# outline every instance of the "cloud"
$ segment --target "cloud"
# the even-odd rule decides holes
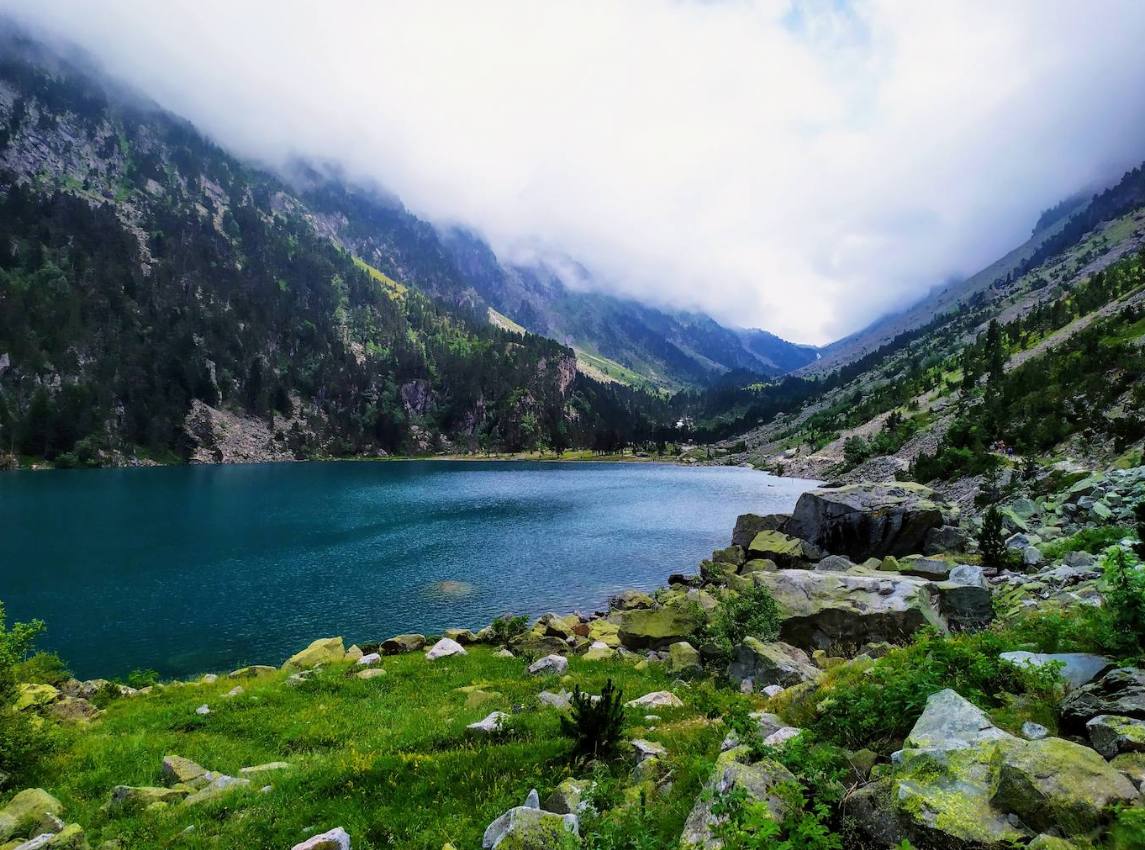
[[[725,322],[763,327],[795,340],[819,343],[857,329],[887,310],[902,307],[948,277],[972,274],[1023,240],[1040,210],[1080,188],[1106,182],[1145,157],[1145,5],[1138,0],[921,3],[905,0],[765,2],[446,0],[430,3],[195,0],[54,0],[0,0],[0,8],[88,48],[108,68],[240,154],[276,165],[295,155],[338,160],[348,172],[389,186],[415,213],[441,223],[461,222],[483,233],[503,258],[550,253],[574,258],[593,271],[594,286],[671,306],[705,309]]]

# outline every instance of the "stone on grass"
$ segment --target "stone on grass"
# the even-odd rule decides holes
[[[68,850],[89,850],[89,845],[82,828],[79,824],[72,823],[65,826],[57,832],[46,832],[15,846],[12,850]]]
[[[373,667],[381,663],[381,655],[375,652],[373,653],[363,654],[355,663],[356,666],[363,667]]]
[[[636,753],[637,764],[649,758],[655,758],[662,757],[667,755],[667,750],[661,744],[643,739],[632,739],[631,744]]]
[[[656,708],[665,707],[670,708],[677,707],[681,707],[685,704],[676,696],[668,691],[652,692],[641,697],[630,701],[624,705],[628,708]]]
[[[480,721],[470,724],[466,727],[469,731],[477,734],[490,735],[500,732],[509,717],[505,712],[499,711],[494,711]]]
[[[723,845],[713,832],[722,820],[712,809],[718,798],[734,790],[740,790],[751,800],[765,803],[770,817],[779,823],[787,813],[789,807],[779,789],[795,782],[795,778],[782,764],[766,758],[754,763],[747,763],[748,747],[737,747],[718,755],[713,773],[686,820],[680,841],[682,847],[695,846],[715,850]]]
[[[113,788],[108,802],[105,807],[108,812],[112,814],[134,812],[142,810],[156,803],[171,803],[185,799],[190,793],[189,788],[170,788],[162,787],[117,785]]]
[[[771,747],[780,747],[788,741],[800,735],[802,730],[796,727],[784,726],[767,736],[764,740],[765,745]]]
[[[211,773],[209,783],[199,790],[183,799],[183,805],[192,806],[218,797],[228,793],[250,787],[252,783],[250,779],[234,777],[229,775]]]
[[[78,697],[63,696],[47,706],[47,714],[62,722],[75,723],[86,723],[100,716],[102,712],[92,703],[86,699]]]
[[[49,684],[39,683],[19,683],[17,687],[17,696],[13,708],[18,711],[42,707],[54,702],[60,695],[60,691],[55,687]]]
[[[693,635],[705,620],[701,607],[680,599],[675,602],[651,609],[640,609],[623,611],[619,613],[618,636],[621,644],[627,648],[635,650],[662,648]]]
[[[666,665],[666,671],[671,675],[693,674],[702,672],[701,654],[688,641],[680,641],[670,645],[668,651],[668,659]]]
[[[431,661],[447,657],[467,654],[466,650],[457,642],[448,638],[441,638],[427,651],[425,656],[427,660]]]
[[[277,761],[241,768],[239,771],[240,776],[247,777],[261,776],[268,773],[273,773],[293,769],[290,763],[282,761]]]
[[[236,686],[224,694],[224,697],[231,698],[237,697],[245,692],[245,689],[240,685],[236,685]]]
[[[211,710],[208,704],[202,704],[195,709],[195,713],[200,716],[205,716],[210,714]]]
[[[568,660],[563,656],[554,654],[550,654],[530,664],[527,671],[531,675],[562,675],[566,673],[568,668]]]
[[[524,805],[512,808],[494,820],[485,830],[482,841],[482,850],[491,850],[500,846],[504,850],[549,850],[580,845],[579,820],[576,814],[560,814],[540,809],[538,796],[534,789],[528,796]]]
[[[581,814],[589,808],[589,802],[586,797],[594,786],[593,782],[586,780],[579,780],[572,778],[565,778],[554,790],[545,801],[544,807],[547,811],[559,814]]]
[[[207,773],[206,769],[189,759],[178,755],[170,754],[164,756],[161,763],[163,778],[168,785],[176,785],[181,784],[196,787],[200,787],[210,781],[204,777]]]
[[[310,838],[293,846],[292,850],[352,850],[350,837],[342,827],[336,828]]]
[[[561,710],[565,710],[571,708],[571,695],[566,689],[555,693],[547,690],[541,692],[538,696],[538,700],[544,705]]]
[[[251,665],[234,670],[228,674],[228,678],[237,679],[248,679],[270,674],[277,672],[277,668],[266,665]]]

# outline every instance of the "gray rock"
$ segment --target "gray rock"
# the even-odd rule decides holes
[[[830,555],[815,564],[814,569],[818,571],[831,572],[846,572],[857,567],[854,563],[844,556],[838,555]]]
[[[988,588],[985,578],[982,567],[974,565],[959,564],[951,569],[948,579],[950,582],[984,588]]]
[[[550,654],[530,664],[527,671],[531,675],[563,675],[568,670],[568,662],[566,658],[560,655]]]
[[[732,545],[746,549],[757,534],[763,531],[782,531],[790,515],[786,514],[770,514],[766,515],[744,514],[737,518],[732,538]]]
[[[947,525],[930,529],[925,536],[922,551],[926,555],[934,555],[948,553],[963,552],[967,550],[968,541],[964,532],[956,526]]]
[[[547,811],[559,814],[574,814],[579,815],[588,810],[590,804],[587,797],[596,784],[590,781],[567,778],[558,785],[545,801],[544,807]]]
[[[1039,740],[1048,736],[1049,731],[1045,726],[1029,721],[1025,721],[1021,728],[1021,732],[1024,737],[1029,740]]]
[[[795,781],[794,776],[782,765],[767,758],[755,763],[746,763],[748,747],[737,747],[720,754],[712,775],[687,818],[680,841],[681,846],[717,850],[722,844],[712,833],[719,820],[713,812],[713,804],[718,797],[736,789],[742,790],[749,799],[765,803],[774,819],[781,821],[787,812],[787,805],[778,790],[778,786]]]
[[[929,488],[919,484],[902,483],[859,483],[832,489],[826,488],[808,491],[801,496],[784,531],[791,536],[804,539],[832,553],[845,555],[858,562],[872,556],[905,555],[920,552],[929,530],[945,524],[954,512]]]
[[[560,837],[567,835],[566,840],[573,844],[579,844],[579,820],[575,814],[559,814],[543,811],[538,807],[520,806],[510,810],[493,821],[487,828],[483,836],[482,845],[483,850],[492,850],[504,842],[515,850],[554,850]]]
[[[556,693],[548,691],[542,691],[538,696],[538,700],[544,705],[561,710],[565,710],[571,708],[571,694],[566,690],[562,690]]]
[[[643,739],[633,739],[631,744],[636,753],[637,764],[649,758],[659,758],[667,755],[667,749],[660,744]]]
[[[1075,689],[1089,683],[1114,667],[1112,660],[1102,656],[1085,653],[1035,653],[1024,651],[1001,652],[1000,658],[1020,666],[1042,667],[1051,664],[1060,665],[1060,675],[1069,689]]]
[[[425,656],[427,660],[431,661],[447,657],[458,655],[467,655],[466,650],[460,644],[453,640],[448,638],[442,638],[427,651]]]
[[[1094,749],[1107,759],[1111,759],[1120,753],[1145,751],[1145,720],[1112,715],[1099,715],[1089,720],[1085,725]]]
[[[1015,740],[1012,736],[995,726],[983,711],[951,689],[945,689],[930,696],[922,713],[904,743],[904,750],[925,750],[941,752],[974,748],[988,741]]]
[[[734,649],[734,656],[727,670],[727,676],[734,683],[750,677],[755,686],[777,685],[786,687],[808,681],[815,681],[822,675],[822,671],[815,667],[805,652],[791,645],[781,642],[764,643],[753,637],[749,637]]]
[[[1145,720],[1145,671],[1138,668],[1121,668],[1110,671],[1096,680],[1069,693],[1060,704],[1060,713],[1063,725],[1070,730],[1082,731],[1089,720],[1100,715],[1113,715]]]
[[[1026,567],[1035,567],[1042,563],[1044,558],[1041,552],[1036,546],[1031,545],[1026,547],[1022,550],[1022,560]]]
[[[466,729],[471,732],[486,735],[491,735],[500,732],[509,717],[505,712],[499,711],[494,711],[480,721],[467,725]]]
[[[347,832],[340,826],[310,838],[293,846],[292,850],[351,850],[351,839]]]

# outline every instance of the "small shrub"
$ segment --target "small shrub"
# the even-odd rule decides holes
[[[716,646],[723,657],[730,657],[734,647],[750,635],[764,642],[775,640],[779,633],[779,610],[773,596],[766,587],[754,586],[749,589],[723,599],[715,612],[702,637]]]
[[[157,671],[149,669],[135,669],[130,672],[126,678],[126,683],[129,687],[140,689],[154,685],[159,682],[159,675]]]
[[[1145,572],[1135,558],[1121,548],[1114,548],[1107,555],[1103,563],[1102,591],[1105,599],[1104,611],[1109,620],[1111,648],[1125,654],[1138,653],[1142,647],[1141,642],[1145,634]]]
[[[722,821],[712,831],[727,850],[842,850],[842,838],[827,825],[832,812],[825,804],[818,802],[808,804],[802,788],[798,783],[782,783],[773,789],[786,806],[787,813],[781,821],[776,821],[766,803],[749,797],[744,789],[737,787],[719,796],[713,804],[712,813]]]
[[[506,615],[497,616],[490,625],[494,642],[501,644],[508,644],[511,639],[524,632],[528,627],[529,618],[524,615]]]
[[[977,540],[982,563],[987,566],[1002,569],[1012,566],[1014,562],[1014,555],[1007,547],[1002,521],[1002,516],[995,505],[991,505],[984,514],[981,529],[978,535]]]
[[[15,675],[18,681],[22,682],[45,683],[57,686],[71,678],[71,672],[59,655],[53,652],[45,652],[41,651],[33,654],[15,666]]]
[[[1134,510],[1134,516],[1137,541],[1134,545],[1134,552],[1140,559],[1145,559],[1145,501],[1141,501],[1136,504]]]
[[[621,690],[616,689],[610,678],[602,690],[599,700],[594,701],[576,685],[571,700],[571,710],[569,716],[562,716],[560,721],[562,733],[573,740],[573,757],[594,759],[614,757],[624,736],[624,713]]]

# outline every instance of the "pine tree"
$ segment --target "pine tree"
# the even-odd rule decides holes
[[[1001,514],[995,505],[991,505],[984,514],[982,526],[977,539],[980,554],[983,565],[1000,569],[1007,567],[1012,560],[1006,544]]]

